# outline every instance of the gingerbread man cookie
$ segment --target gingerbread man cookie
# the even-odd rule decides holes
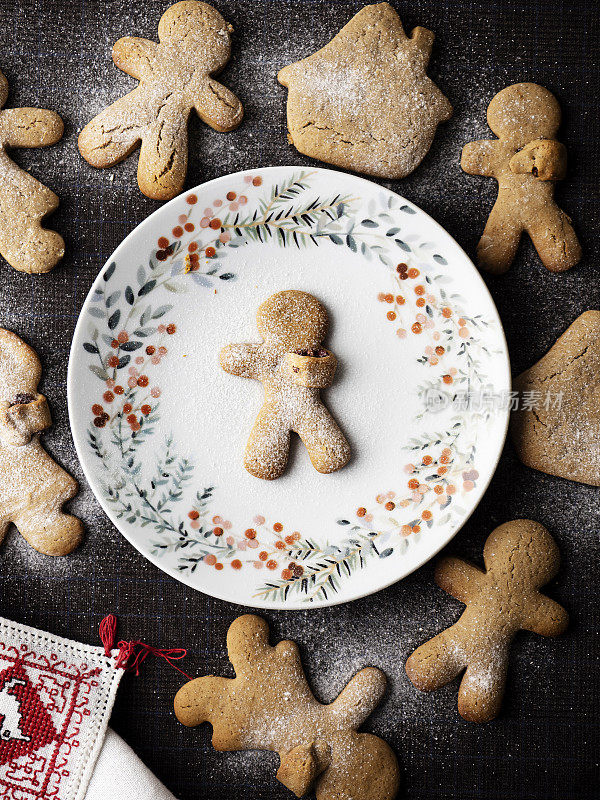
[[[520,404],[512,413],[511,426],[512,437],[520,460],[528,466],[556,476],[600,487],[600,310],[590,310],[580,315],[560,337],[544,357],[515,380],[514,387],[520,393]]]
[[[35,148],[54,144],[60,140],[63,134],[63,124],[61,118],[53,111],[34,108],[2,109],[8,97],[8,82],[0,71],[0,144],[0,254],[17,270],[29,273],[45,273],[52,269],[64,255],[64,242],[59,233],[41,227],[42,219],[57,208],[59,203],[58,197],[53,192],[15,164],[6,153],[6,148],[16,147]]]
[[[453,107],[426,73],[434,37],[433,32],[421,27],[414,28],[409,38],[405,33],[399,16],[388,2],[365,6],[323,49],[300,61],[284,68],[278,74],[279,83],[288,88],[287,118],[290,142],[303,154],[340,167],[375,176],[392,179],[405,177],[419,165],[431,146],[438,124],[450,118]]]
[[[498,181],[498,196],[477,248],[478,262],[482,268],[497,274],[506,272],[514,259],[523,231],[528,233],[543,263],[549,271],[558,272],[572,268],[581,259],[581,249],[569,217],[556,205],[554,198],[554,183],[566,176],[566,148],[555,139],[561,120],[560,108],[555,97],[544,87],[531,83],[518,83],[503,89],[492,99],[487,112],[488,126],[500,138],[469,143],[462,149],[461,168],[469,174],[493,177]]]
[[[83,528],[81,520],[62,512],[62,505],[77,494],[78,483],[60,467],[43,448],[38,434],[52,424],[47,399],[36,391],[41,377],[41,365],[36,353],[15,334],[0,328],[0,541],[4,538],[12,521],[32,547],[46,555],[65,555],[72,551],[81,540]]]
[[[194,108],[201,119],[217,131],[226,132],[238,128],[243,116],[243,107],[235,95],[210,76],[221,71],[230,58],[232,28],[212,6],[195,0],[183,0],[167,9],[160,20],[158,29],[160,44],[138,37],[125,37],[117,41],[113,49],[113,60],[116,66],[140,82],[138,87],[100,113],[84,128],[79,137],[79,149],[84,158],[93,166],[103,168],[112,166],[124,159],[142,142],[138,170],[138,183],[142,193],[155,200],[169,200],[183,190],[187,166],[188,143],[187,124],[190,112]]]
[[[284,471],[288,460],[291,430],[299,435],[307,449],[313,466],[321,473],[330,473],[343,467],[350,459],[350,447],[333,417],[321,401],[319,391],[332,383],[337,364],[335,356],[321,346],[328,329],[328,316],[322,305],[311,295],[300,291],[290,290],[276,293],[258,308],[257,326],[264,343],[227,345],[220,353],[220,362],[223,369],[230,374],[262,381],[265,393],[265,401],[253,428],[245,451],[244,466],[254,476],[269,480],[278,478]]]
[[[417,688],[426,691],[434,690],[450,682],[466,669],[459,691],[458,710],[465,719],[476,722],[489,721],[498,715],[504,691],[510,645],[518,630],[527,630],[546,636],[556,636],[565,631],[569,617],[564,608],[538,591],[540,587],[552,579],[558,571],[560,556],[555,542],[543,526],[530,520],[515,520],[497,527],[489,536],[484,547],[485,571],[457,558],[443,558],[436,569],[435,579],[440,587],[467,606],[461,617],[454,625],[420,647],[410,656],[406,664],[408,677]]]
[[[234,679],[209,676],[196,679],[183,686],[175,696],[175,714],[185,726],[195,726],[208,721],[213,727],[212,745],[219,751],[255,749],[278,752],[281,763],[276,777],[300,798],[314,788],[318,800],[392,800],[398,790],[399,772],[396,757],[388,745],[378,737],[357,731],[380,701],[386,686],[385,674],[375,668],[365,668],[356,674],[333,703],[325,706],[316,700],[304,675],[297,645],[290,641],[280,641],[275,648],[268,644],[268,625],[262,618],[246,614],[233,622],[227,634],[228,654],[237,674]]]

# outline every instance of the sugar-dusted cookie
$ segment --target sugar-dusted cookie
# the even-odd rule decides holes
[[[528,466],[549,474],[600,487],[600,310],[592,310],[581,314],[561,336],[546,355],[532,367],[517,378],[513,386],[519,393],[519,403],[512,415],[511,426],[512,437],[520,459]]]
[[[543,263],[549,271],[560,272],[572,267],[581,259],[581,249],[570,219],[556,204],[554,198],[554,184],[566,176],[566,148],[555,139],[561,120],[561,111],[556,98],[544,87],[531,83],[518,83],[503,89],[492,99],[487,112],[488,125],[499,139],[471,142],[462,149],[461,168],[469,174],[493,177],[498,181],[498,196],[477,248],[478,263],[484,269],[499,274],[507,271],[515,257],[523,231],[528,233]]]
[[[113,49],[113,60],[115,65],[139,81],[139,86],[100,113],[84,128],[79,137],[79,151],[92,166],[110,167],[127,157],[141,140],[138,174],[139,187],[144,194],[153,199],[168,200],[183,190],[187,166],[188,142],[187,124],[189,115],[193,107],[204,122],[220,132],[231,131],[242,122],[243,106],[232,92],[210,76],[221,71],[230,58],[232,28],[212,6],[195,0],[184,0],[168,8],[160,19],[158,30],[160,43],[136,37],[125,37],[117,41]]]
[[[558,548],[547,530],[541,525],[530,520],[515,520],[497,527],[487,539],[484,548],[485,571],[461,559],[444,557],[435,570],[435,580],[441,588],[466,605],[466,609],[455,624],[418,648],[407,660],[406,669],[409,678],[416,687],[425,691],[434,690],[450,682],[466,669],[460,685],[458,711],[465,719],[476,722],[485,722],[497,717],[504,692],[510,645],[518,630],[527,630],[546,636],[555,636],[567,629],[568,615],[562,606],[537,591],[557,574],[560,558]]]
[[[41,446],[39,433],[51,425],[51,417],[46,398],[36,391],[41,377],[41,365],[36,353],[15,334],[0,328],[0,541],[4,538],[12,521],[31,546],[40,552],[50,555],[65,555],[72,551],[81,540],[83,527],[80,519],[62,512],[62,505],[77,494],[78,483],[60,467]]]
[[[323,306],[311,295],[300,291],[290,290],[276,293],[258,308],[257,319],[258,332],[264,341],[260,344],[238,344],[225,346],[220,355],[221,366],[228,373],[261,381],[265,392],[265,402],[256,420],[245,451],[244,466],[254,476],[269,480],[277,478],[284,472],[288,459],[291,430],[299,435],[307,449],[313,466],[321,473],[330,473],[343,467],[350,459],[350,447],[335,420],[320,399],[319,390],[331,385],[337,365],[335,356],[321,346],[328,329],[328,316]]]
[[[41,221],[45,216],[56,209],[59,203],[58,197],[52,191],[15,164],[7,155],[6,148],[34,148],[54,144],[61,139],[63,132],[63,122],[56,112],[36,108],[13,108],[0,110],[0,254],[17,270],[29,273],[45,273],[52,269],[64,255],[64,241],[58,233],[41,227]],[[0,109],[5,105],[8,95],[8,82],[0,71]]]
[[[279,82],[288,88],[287,118],[290,142],[303,154],[340,167],[375,176],[392,179],[405,177],[418,166],[430,148],[438,124],[450,118],[452,111],[451,103],[425,74],[435,34],[418,26],[407,38],[398,14],[387,2],[364,7],[325,47],[312,55],[281,70],[278,75]]]
[[[386,686],[385,674],[375,668],[365,668],[355,675],[333,703],[325,706],[316,700],[304,675],[297,645],[290,641],[282,641],[272,648],[268,642],[268,625],[262,618],[247,614],[235,620],[229,628],[227,639],[229,658],[237,673],[234,679],[209,676],[195,679],[181,688],[175,698],[175,714],[186,727],[208,722],[213,726],[213,745],[218,751],[241,750],[265,750],[278,752],[281,763],[276,777],[300,798],[314,788],[318,800],[391,800],[398,790],[399,772],[396,757],[388,745],[377,736],[356,732],[380,701]]]

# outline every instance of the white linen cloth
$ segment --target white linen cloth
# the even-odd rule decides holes
[[[175,800],[175,798],[133,752],[133,750],[109,727],[86,793],[84,800]]]
[[[152,774],[124,741],[107,727],[117,690],[124,671],[121,649],[108,649],[113,645],[94,647],[69,640],[0,618],[0,797],[4,800],[173,800],[173,796]]]

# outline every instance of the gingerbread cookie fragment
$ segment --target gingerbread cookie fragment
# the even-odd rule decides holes
[[[471,142],[462,149],[461,168],[469,174],[496,178],[498,185],[498,196],[477,248],[478,263],[484,269],[497,274],[506,272],[514,260],[523,231],[528,233],[543,263],[549,271],[558,272],[570,269],[581,259],[581,248],[568,216],[557,206],[554,197],[554,183],[566,176],[566,148],[555,139],[561,120],[561,112],[556,98],[544,87],[531,83],[518,83],[503,89],[492,99],[487,112],[488,125],[499,139]]]
[[[2,109],[8,97],[8,82],[0,71],[0,144],[0,254],[17,270],[32,274],[45,273],[52,269],[64,255],[64,242],[61,236],[54,231],[43,228],[41,224],[42,219],[58,207],[59,199],[52,191],[15,164],[8,156],[5,148],[36,148],[54,144],[62,138],[64,128],[61,118],[53,111],[34,108]]]
[[[187,124],[189,115],[194,108],[201,119],[218,132],[228,132],[239,126],[243,117],[243,106],[232,92],[211,77],[223,69],[231,56],[231,33],[233,29],[211,5],[195,0],[182,0],[166,10],[160,20],[158,30],[160,43],[136,37],[125,37],[117,41],[113,49],[113,60],[116,66],[140,82],[138,87],[99,114],[84,128],[79,137],[79,148],[82,155],[92,166],[103,168],[112,166],[124,159],[141,143],[138,171],[138,184],[144,195],[157,200],[168,200],[182,191],[187,170],[188,142]]]
[[[258,308],[257,325],[263,344],[236,344],[225,347],[220,354],[221,367],[228,373],[261,381],[265,392],[265,402],[256,420],[245,451],[244,465],[251,474],[262,479],[273,480],[283,474],[288,460],[291,430],[299,435],[305,446],[315,469],[322,473],[330,473],[345,466],[350,457],[350,448],[337,423],[320,399],[319,391],[332,383],[337,364],[334,354],[321,346],[329,325],[326,310],[312,295],[300,291],[288,290],[274,295]]]
[[[496,717],[499,712],[505,685],[510,645],[518,630],[527,630],[546,636],[555,636],[564,632],[569,621],[565,608],[537,591],[557,574],[560,558],[558,548],[547,530],[541,525],[530,520],[514,520],[498,527],[489,536],[484,547],[485,571],[469,563],[456,558],[443,558],[436,568],[435,579],[440,587],[466,605],[466,609],[455,624],[418,648],[407,660],[406,671],[411,682],[422,691],[431,691],[447,684],[465,670],[460,686],[458,702],[459,714],[469,721],[486,722]]]
[[[337,166],[374,176],[393,179],[405,177],[419,165],[431,146],[438,124],[450,118],[452,111],[450,103],[425,73],[435,35],[428,30],[417,26],[407,38],[397,13],[387,2],[365,7],[322,49],[305,59],[282,69],[278,75],[279,82],[288,89],[287,117],[290,142],[303,154]]]
[[[62,511],[62,506],[78,492],[77,482],[50,457],[41,444],[39,433],[51,425],[51,417],[46,398],[36,391],[41,377],[41,365],[37,356],[16,334],[0,328],[0,541],[4,538],[12,522],[33,548],[46,555],[65,555],[71,552],[81,540],[83,527],[79,519]]]
[[[511,426],[512,438],[519,457],[525,465],[552,475],[600,487],[600,310],[591,310],[580,315],[540,361],[517,378],[514,385],[520,396],[519,407],[512,413]]]
[[[325,706],[316,700],[304,675],[297,645],[290,641],[282,641],[272,648],[268,642],[268,625],[262,618],[246,615],[234,620],[227,634],[228,655],[237,675],[234,679],[209,676],[196,679],[183,686],[175,697],[175,714],[185,726],[196,726],[208,721],[213,727],[212,743],[216,750],[265,750],[278,752],[281,763],[276,777],[299,798],[314,789],[318,800],[340,800],[347,797],[356,800],[393,800],[398,790],[399,772],[396,757],[388,745],[378,737],[357,731],[379,702],[385,690],[386,678],[377,668],[365,668],[355,675],[333,703]]]

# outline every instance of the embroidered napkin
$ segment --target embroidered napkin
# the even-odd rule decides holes
[[[131,783],[124,793],[122,784],[119,796],[134,800],[151,797],[169,800],[173,797],[159,784],[122,740],[113,733],[106,737],[108,723],[118,686],[125,670],[118,664],[116,649],[107,657],[104,647],[92,647],[58,637],[0,618],[0,796],[7,800],[113,800],[117,795],[111,785],[115,772]]]

